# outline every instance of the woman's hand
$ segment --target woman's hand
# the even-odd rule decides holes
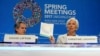
[[[52,36],[50,36],[49,39],[52,45],[53,44],[55,43],[55,38]]]

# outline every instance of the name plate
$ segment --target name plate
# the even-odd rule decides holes
[[[19,35],[15,34],[17,35],[13,34],[5,34],[4,38],[4,42],[36,42],[36,40],[38,37],[34,35]]]
[[[67,39],[67,43],[98,43],[97,38],[96,36],[68,36]]]

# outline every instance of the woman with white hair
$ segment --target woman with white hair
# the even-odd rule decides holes
[[[77,36],[76,32],[79,27],[79,23],[77,19],[73,17],[69,19],[68,20],[66,23],[66,27],[68,32],[66,34],[60,35],[59,35],[56,43],[61,44],[63,44],[67,42],[67,36]],[[51,37],[50,39],[51,43],[55,43],[55,41],[54,37]]]

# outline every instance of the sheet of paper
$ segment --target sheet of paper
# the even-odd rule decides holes
[[[53,36],[53,34],[54,24],[46,23],[41,22],[40,33],[40,35],[47,37]]]

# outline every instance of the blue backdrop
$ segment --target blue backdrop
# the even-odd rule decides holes
[[[56,39],[59,34],[63,34],[67,32],[65,25],[66,20],[70,17],[72,16],[76,17],[79,21],[79,28],[77,32],[78,35],[94,35],[98,36],[100,33],[100,1],[98,0],[35,0],[33,1],[37,3],[41,10],[41,18],[40,18],[41,20],[36,24],[32,27],[29,27],[27,30],[27,34],[34,34],[38,36],[39,36],[38,44],[39,43],[47,43],[47,42],[49,43],[48,39],[44,38],[46,37],[40,36],[40,23],[43,22],[48,22],[53,23],[54,23],[54,33],[53,33]],[[19,3],[22,0],[1,0],[0,3],[0,39],[1,43],[3,40],[3,36],[5,33],[12,34],[14,33],[14,28],[15,20],[14,22],[13,12],[15,5]],[[63,9],[66,10],[73,10],[71,11],[75,10],[75,14],[74,15],[66,14],[68,15],[62,14],[46,14],[45,9],[46,9],[45,5],[47,4],[58,5],[66,5],[67,9]],[[25,10],[27,11],[24,11],[23,15],[26,17],[30,17],[31,13],[29,10]],[[58,16],[58,15],[62,16],[59,18],[59,17],[57,18],[53,16]],[[51,15],[53,17],[46,17],[47,15]],[[51,8],[50,8],[47,10],[51,10]],[[59,19],[59,22],[56,22],[56,20],[58,21]],[[50,20],[54,20],[51,22],[50,21]],[[45,39],[43,40],[40,39]],[[56,10],[55,8],[54,10]]]

